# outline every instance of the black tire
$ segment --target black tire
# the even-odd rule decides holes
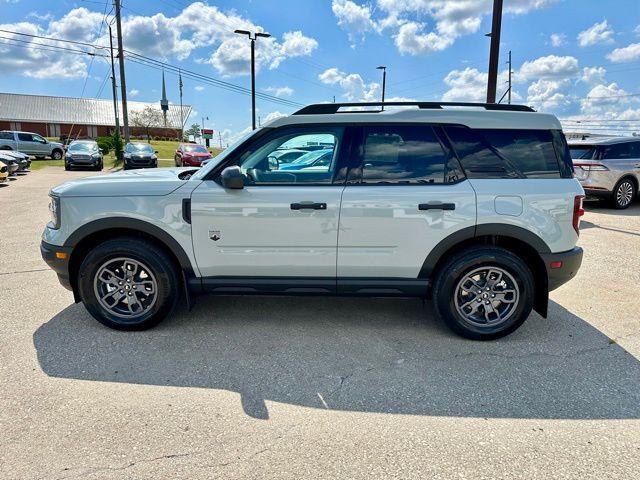
[[[65,162],[64,169],[65,167],[65,171],[69,171],[71,170],[71,166]]]
[[[102,162],[96,166],[95,169],[97,171],[102,171],[103,167],[103,163]]]
[[[637,191],[636,185],[631,178],[626,177],[619,180],[615,186],[610,200],[610,204],[613,208],[622,210],[627,208],[632,204],[636,197]],[[628,197],[630,192],[630,198]]]
[[[433,300],[437,314],[451,330],[463,337],[476,340],[491,340],[505,336],[513,332],[527,319],[533,308],[534,292],[534,279],[530,270],[522,259],[509,251],[498,247],[479,247],[464,250],[452,256],[440,270],[436,277],[433,292]],[[512,305],[510,313],[505,312],[506,318],[503,322],[491,325],[479,325],[465,318],[458,310],[456,303],[456,296],[459,283],[464,279],[466,275],[483,267],[496,267],[510,275],[517,285],[519,292],[517,299]],[[475,309],[487,312],[479,299],[480,306]],[[467,297],[467,299],[474,299],[479,297]]]
[[[174,310],[179,296],[180,284],[177,270],[167,253],[151,242],[145,240],[127,237],[120,237],[105,242],[92,249],[85,257],[79,269],[78,288],[82,300],[89,313],[102,324],[113,329],[129,331],[147,329],[155,326]],[[97,296],[95,288],[96,276],[103,265],[110,261],[115,262],[124,257],[139,262],[148,269],[156,281],[156,293],[155,302],[150,305],[148,310],[134,318],[122,318],[102,306]]]
[[[36,156],[34,157],[38,160],[44,160],[45,158],[45,156]]]
[[[54,149],[51,154],[51,158],[54,160],[58,160],[62,159],[63,155],[63,153],[61,150],[57,149]]]

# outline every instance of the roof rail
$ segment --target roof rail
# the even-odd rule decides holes
[[[525,105],[511,104],[480,103],[464,102],[427,102],[394,101],[390,102],[359,102],[311,104],[293,113],[293,115],[313,115],[324,114],[347,113],[377,113],[383,110],[360,110],[340,111],[342,107],[405,106],[416,106],[420,109],[442,109],[445,107],[474,107],[483,108],[487,110],[535,112],[533,108]]]

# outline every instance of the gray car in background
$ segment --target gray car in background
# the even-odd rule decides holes
[[[103,166],[103,156],[96,141],[90,140],[77,140],[70,143],[65,154],[65,170],[70,170],[75,167],[79,167],[92,168],[96,170],[102,170]]]
[[[616,209],[624,209],[630,206],[637,196],[640,183],[640,139],[633,137],[624,138],[620,137],[609,137],[611,138],[577,140],[569,141],[569,146],[574,167],[575,177],[579,180],[587,195],[605,199]]]

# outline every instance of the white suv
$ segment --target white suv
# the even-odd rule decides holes
[[[387,102],[382,112],[379,104],[313,104],[245,136],[201,169],[165,169],[124,172],[67,182],[51,190],[52,219],[43,233],[42,256],[96,319],[111,328],[130,330],[152,327],[169,314],[182,296],[190,306],[195,293],[431,297],[438,315],[457,333],[476,340],[502,337],[518,328],[534,309],[546,317],[549,291],[574,277],[581,263],[582,250],[576,246],[584,191],[573,175],[570,154],[558,119],[523,106],[420,102]],[[285,150],[330,151],[329,159],[321,165],[291,162],[281,169],[279,159]]]

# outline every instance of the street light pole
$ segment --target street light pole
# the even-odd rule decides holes
[[[259,37],[267,38],[271,36],[270,34],[258,32],[252,32],[238,29],[234,31],[234,33],[243,35],[247,35],[250,40],[251,62],[251,92],[252,114],[252,129],[255,130],[256,128],[256,116],[255,93],[255,40]]]
[[[378,66],[377,68],[378,70],[382,70],[383,74],[382,83],[382,102],[381,111],[385,110],[384,109],[385,94],[386,84],[386,66]]]
[[[129,143],[130,138],[130,134],[128,120],[127,94],[126,89],[124,53],[122,37],[121,16],[121,0],[114,0],[117,33],[118,53],[120,72],[121,96],[122,101],[124,134],[125,143]]]

